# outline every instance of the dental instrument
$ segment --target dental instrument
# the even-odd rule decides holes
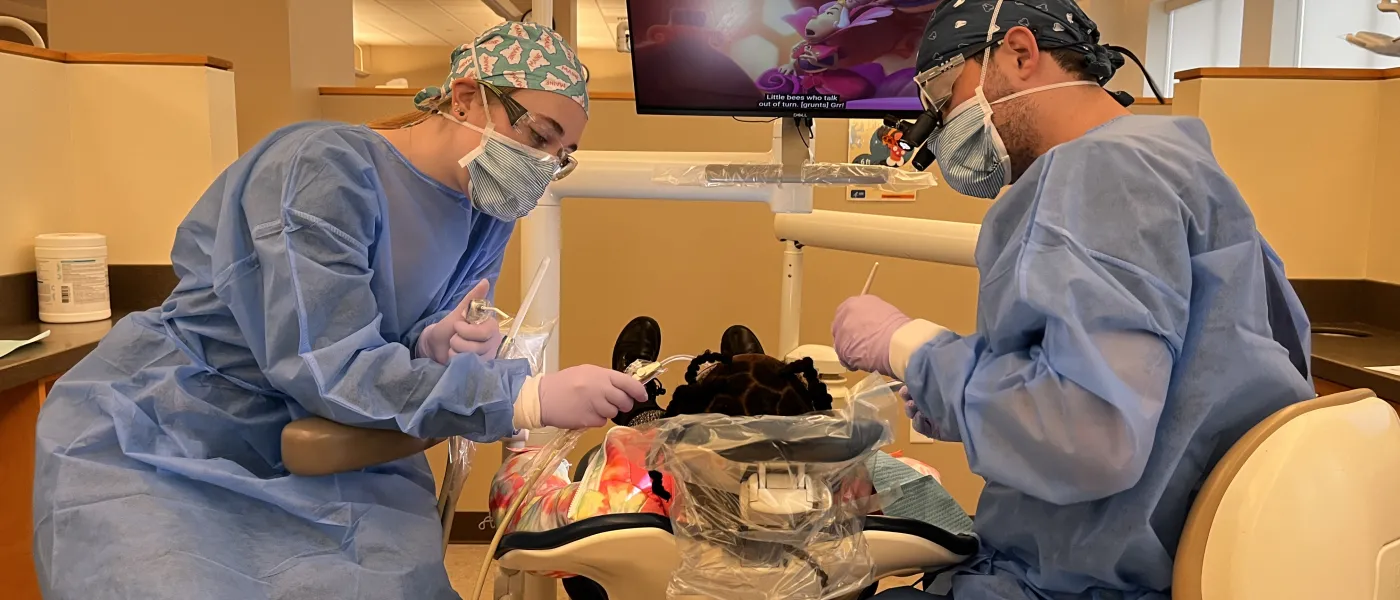
[[[863,287],[860,295],[868,295],[876,275],[881,264],[877,261],[874,264],[871,269]]]
[[[477,299],[471,301],[465,314],[466,321],[471,324],[478,324],[484,322],[493,315],[502,321],[512,316],[492,305],[490,301],[486,299]]]
[[[666,372],[666,366],[676,362],[685,361],[691,361],[695,359],[695,355],[675,355],[653,362],[638,360],[627,367],[626,374],[631,375],[644,385],[656,379],[662,374]]]

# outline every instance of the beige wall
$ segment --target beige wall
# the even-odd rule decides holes
[[[364,71],[370,73],[370,77],[355,80],[358,87],[373,87],[399,77],[408,79],[409,88],[416,90],[431,85],[440,85],[446,77],[450,64],[449,60],[453,47],[447,46],[361,46]],[[584,49],[579,51],[580,59],[590,71],[590,92],[629,92],[633,91],[630,55],[610,50]]]
[[[1373,154],[1376,165],[1374,177],[1373,211],[1371,215],[1370,245],[1367,278],[1400,284],[1400,201],[1400,154],[1394,151],[1400,140],[1400,77],[1379,83],[1379,126],[1377,132],[1377,144]]]
[[[67,88],[66,64],[0,53],[0,74],[8,89],[0,95],[0,181],[0,265],[0,275],[34,271],[33,236],[52,231],[64,213],[64,204],[71,196],[68,184],[68,162],[53,158],[66,155],[70,127],[67,118],[69,97],[49,91]],[[14,90],[34,90],[34,93],[15,93]]]
[[[167,264],[176,225],[207,186],[237,155],[232,73],[204,67],[92,64],[70,64],[0,53],[0,78],[15,85],[0,97],[0,130],[7,134],[0,148],[0,274],[33,271],[33,235],[61,231],[97,232],[108,236],[109,261],[115,264]]]
[[[362,70],[370,74],[370,77],[356,79],[356,86],[371,87],[383,84],[392,79],[401,77],[408,79],[410,88],[417,89],[443,83],[449,71],[451,54],[455,47],[448,46],[383,46],[361,45]]]
[[[631,55],[626,53],[619,53],[614,50],[582,49],[579,56],[590,72],[590,92],[630,93],[634,91],[631,67]]]
[[[233,61],[237,70],[238,130],[241,150],[246,151],[270,132],[289,123],[314,118],[319,111],[318,86],[353,86],[353,48],[351,44],[351,0],[246,0],[218,2],[174,2],[166,0],[48,0],[50,44],[58,50],[77,51],[198,54],[209,55]]]
[[[70,143],[68,174],[72,186],[62,223],[65,228],[106,234],[111,264],[168,264],[176,227],[213,180],[238,156],[232,72],[206,68],[129,65],[69,65]]]
[[[1261,230],[1285,261],[1291,278],[1365,278],[1368,274],[1368,240],[1373,234],[1372,206],[1377,192],[1378,160],[1383,148],[1377,125],[1382,110],[1378,81],[1277,80],[1207,78],[1184,82],[1177,87],[1176,114],[1199,116],[1209,127],[1216,156],[1251,206]],[[1310,119],[1300,116],[1299,105],[1328,107],[1327,119]]]

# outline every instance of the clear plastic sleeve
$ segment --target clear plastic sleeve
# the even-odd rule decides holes
[[[448,439],[448,459],[444,475],[443,487],[439,494],[438,505],[440,520],[444,530],[444,547],[455,516],[455,508],[465,483],[471,472],[472,460],[476,450],[476,443],[461,437],[453,437]],[[501,359],[527,359],[533,374],[541,373],[545,368],[546,349],[557,321],[551,320],[537,326],[523,325],[513,339],[504,339],[498,355]],[[504,336],[511,329],[511,318],[498,324]]]
[[[879,374],[871,374],[851,388],[851,400],[845,409],[850,419],[870,419],[879,420],[891,425],[900,422],[903,414],[904,401],[899,397],[898,392],[905,384]]]
[[[476,443],[461,437],[453,437],[448,439],[448,462],[451,466],[446,472],[443,484],[445,488],[454,492],[440,496],[439,501],[439,512],[443,513],[445,504],[458,495],[470,473],[473,458],[476,452]]]
[[[674,417],[661,422],[648,459],[649,468],[666,471],[674,480],[671,514],[681,563],[669,585],[669,597],[699,596],[729,600],[826,599],[859,592],[873,581],[873,563],[861,534],[865,514],[891,498],[870,497],[870,478],[864,463],[879,447],[893,440],[886,422],[862,409],[791,417],[730,417],[702,415]]]
[[[533,374],[539,374],[545,372],[549,366],[545,362],[547,355],[546,350],[558,320],[552,319],[540,324],[523,324],[513,339],[504,340],[502,350],[498,358],[505,359],[524,359],[528,361]],[[500,328],[504,335],[508,335],[513,323],[513,318],[500,322]]]
[[[787,184],[826,186],[841,186],[854,185],[874,187],[888,192],[905,193],[936,186],[936,181],[932,173],[905,170],[879,165],[868,165],[844,163],[810,163],[802,165],[799,172],[785,172],[784,165],[775,163],[736,163],[680,166],[670,165],[656,167],[652,181],[671,185],[708,187],[729,186],[757,186]]]

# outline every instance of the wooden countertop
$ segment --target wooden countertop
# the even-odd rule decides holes
[[[1286,80],[1383,80],[1400,78],[1400,67],[1385,69],[1314,68],[1280,67],[1204,67],[1177,72],[1174,76],[1181,82],[1197,79],[1263,79]]]
[[[1329,380],[1350,388],[1368,388],[1384,399],[1400,402],[1400,377],[1366,369],[1372,367],[1400,365],[1400,333],[1365,323],[1314,323],[1312,338],[1312,369],[1316,378]]]
[[[29,339],[45,330],[51,331],[51,335],[45,339],[18,349],[0,359],[0,391],[61,374],[73,366],[90,352],[118,320],[132,311],[114,311],[113,317],[107,320],[80,324],[53,324],[34,322],[0,326],[0,339],[15,340]]]
[[[198,66],[224,70],[232,70],[233,65],[230,61],[210,56],[171,54],[107,53],[93,52],[66,52],[39,48],[32,46],[10,42],[0,41],[0,54],[10,54],[51,61],[72,64],[116,64],[182,66]]]

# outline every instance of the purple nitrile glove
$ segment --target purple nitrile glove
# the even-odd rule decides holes
[[[420,335],[417,346],[417,356],[428,357],[441,364],[446,365],[450,358],[461,351],[454,351],[453,340],[458,335],[456,327],[460,324],[474,328],[471,335],[478,337],[483,336],[475,330],[481,329],[488,324],[471,325],[466,323],[466,313],[472,300],[485,299],[489,292],[489,281],[483,279],[466,295],[458,306],[447,314],[439,321],[426,327]],[[490,326],[499,334],[499,327],[492,321]],[[463,348],[476,347],[467,345],[465,341],[460,343]],[[493,350],[488,358],[495,358]],[[489,338],[482,342],[488,342]]]
[[[918,407],[909,394],[907,386],[900,389],[899,396],[905,400],[905,413],[911,420],[915,431],[927,437],[936,439],[935,433],[936,428],[934,423],[920,411]]]
[[[848,368],[894,377],[890,364],[890,347],[896,331],[912,320],[892,305],[873,295],[850,297],[838,307],[832,327],[835,349],[842,364]]]
[[[619,413],[631,410],[636,403],[644,402],[648,399],[644,385],[624,373],[593,365],[580,365],[542,376],[538,382],[539,420],[545,426],[567,429],[582,429],[602,426]]]
[[[458,354],[469,353],[476,354],[484,359],[494,359],[504,338],[500,328],[499,321],[493,317],[475,324],[464,321],[458,321],[453,324],[454,335],[449,342],[449,355],[454,356]]]

